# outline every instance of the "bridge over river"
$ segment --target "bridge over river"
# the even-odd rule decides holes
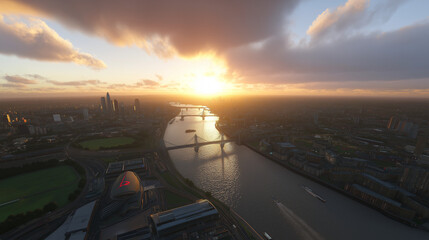
[[[196,134],[195,134],[193,138],[193,142],[188,144],[178,145],[176,145],[164,140],[164,142],[169,144],[173,146],[166,147],[167,150],[171,150],[185,148],[194,147],[195,152],[198,152],[199,148],[202,146],[213,144],[220,144],[221,148],[223,148],[226,142],[227,143],[235,141],[232,139],[226,139],[224,138],[224,134],[221,134],[221,138],[220,140],[208,141],[200,137]]]

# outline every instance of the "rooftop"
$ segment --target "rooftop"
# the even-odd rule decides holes
[[[131,171],[127,171],[119,175],[113,184],[111,189],[110,196],[113,199],[119,199],[126,198],[139,192],[142,191],[142,188],[139,177],[133,172]]]
[[[384,196],[369,189],[357,184],[353,184],[352,186],[358,190],[365,193],[370,195],[374,197],[382,200],[396,206],[400,207],[401,205],[402,204],[398,202]]]
[[[166,211],[154,214],[150,216],[158,231],[164,230],[172,227],[199,219],[207,216],[214,215],[218,215],[218,211],[212,204],[212,203],[207,200],[201,200],[198,202],[181,207]]]
[[[391,189],[395,189],[399,188],[395,185],[385,181],[379,179],[371,175],[364,173],[361,174],[366,178],[370,179],[375,182],[379,183],[379,184]]]
[[[92,215],[93,209],[95,205],[96,201],[93,201],[77,209],[73,215],[70,223],[67,229],[67,233],[80,231],[86,229],[88,225]]]

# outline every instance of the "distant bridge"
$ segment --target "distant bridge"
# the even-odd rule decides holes
[[[193,138],[195,142],[188,144],[181,145],[177,145],[171,144],[175,146],[166,147],[166,150],[171,150],[185,148],[194,147],[194,151],[197,152],[198,152],[200,147],[203,146],[213,144],[220,144],[221,148],[223,148],[225,144],[226,143],[235,141],[231,139],[224,139],[224,135],[222,134],[220,140],[208,141],[202,138],[197,136],[197,134],[195,134]],[[200,141],[197,139],[201,139],[205,141]]]
[[[200,114],[185,114],[184,115],[183,110],[182,108],[180,115],[181,119],[179,119],[183,121],[185,117],[202,117],[202,120],[205,120],[206,117],[216,117],[216,115],[214,114],[205,114],[205,110],[207,109],[203,109],[202,113]]]
[[[195,109],[202,110],[200,109],[208,110],[209,108],[205,106],[181,106],[173,105],[173,107],[182,108],[182,109],[186,109],[186,111],[189,109]]]

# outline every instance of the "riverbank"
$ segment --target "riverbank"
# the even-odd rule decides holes
[[[249,224],[237,213],[223,202],[219,200],[212,196],[210,192],[207,192],[195,186],[190,180],[183,177],[177,169],[170,157],[165,145],[164,141],[160,141],[161,146],[159,151],[160,155],[160,160],[164,160],[163,161],[167,168],[169,173],[177,180],[175,185],[181,189],[194,196],[197,198],[204,198],[210,200],[219,212],[221,216],[223,216],[224,220],[228,225],[232,233],[237,232],[241,237],[237,239],[246,239],[263,240],[264,238]],[[164,134],[169,124],[174,118],[161,127],[164,133]]]
[[[291,165],[285,161],[278,159],[271,155],[264,153],[260,151],[255,147],[246,142],[242,142],[242,144],[254,152],[264,157],[265,158],[270,160],[281,166],[286,168],[291,171],[310,180],[328,188],[337,192],[345,196],[377,211],[388,217],[406,225],[411,227],[429,231],[427,227],[422,225],[418,225],[413,221],[408,220],[390,213],[374,206],[353,195],[349,192],[341,188],[322,179],[315,176],[309,174]],[[216,122],[215,126],[218,131],[224,134],[228,137],[232,135],[226,131],[224,131],[220,128]]]

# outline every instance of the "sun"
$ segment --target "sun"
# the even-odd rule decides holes
[[[222,90],[222,83],[214,76],[201,76],[194,80],[193,84],[193,88],[195,92],[195,93],[203,95],[214,95],[219,94]]]

